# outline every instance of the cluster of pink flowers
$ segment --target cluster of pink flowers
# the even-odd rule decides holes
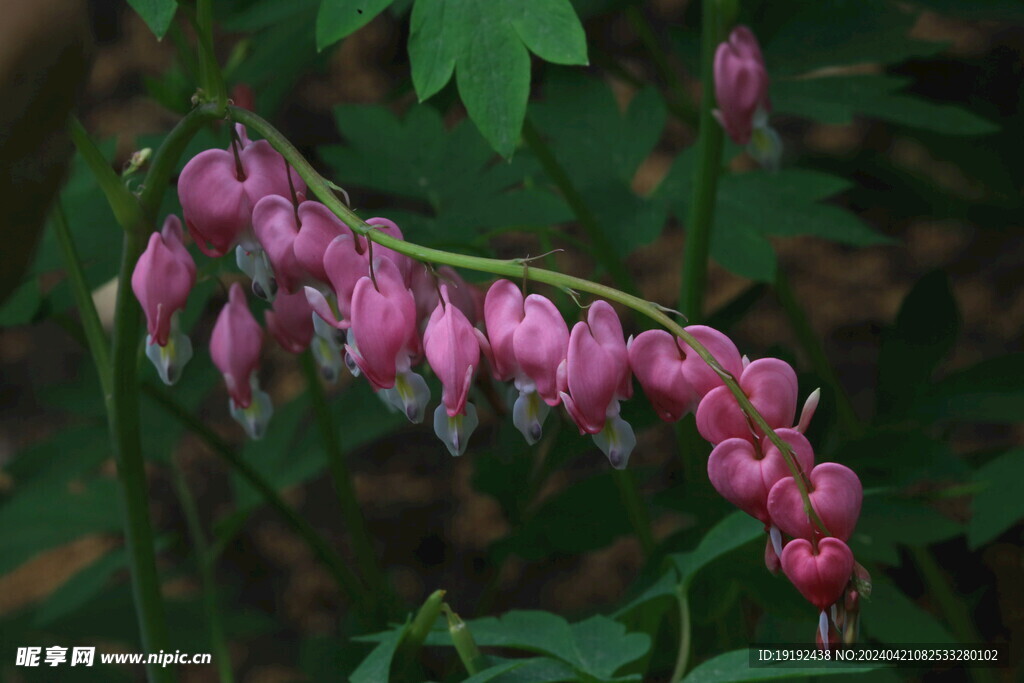
[[[777,168],[781,154],[781,144],[778,134],[767,123],[772,107],[768,93],[769,79],[758,40],[746,26],[738,26],[731,33],[727,41],[720,44],[716,51],[713,67],[715,96],[718,107],[712,112],[734,143],[747,146],[748,151],[761,165],[771,168]]]
[[[762,522],[769,535],[764,557],[770,570],[781,569],[808,600],[821,610],[820,635],[823,643],[856,612],[857,588],[850,583],[856,566],[847,543],[860,513],[861,482],[850,469],[835,463],[816,464],[813,449],[804,435],[817,405],[818,391],[810,394],[796,423],[798,392],[796,373],[785,361],[769,358],[749,362],[725,334],[700,324],[685,328],[738,383],[752,404],[793,453],[793,463],[824,530],[809,520],[794,473],[782,452],[748,418],[719,374],[681,339],[659,329],[626,339],[617,313],[606,301],[595,301],[571,330],[551,300],[537,294],[526,295],[509,280],[497,280],[484,295],[450,268],[432,269],[353,231],[322,204],[304,198],[305,184],[266,141],[250,142],[239,125],[231,149],[202,151],[183,168],[178,187],[187,229],[203,253],[217,258],[234,250],[239,267],[250,277],[252,292],[273,303],[265,315],[266,327],[283,348],[296,354],[310,348],[326,380],[334,380],[343,366],[366,378],[381,399],[416,424],[424,419],[431,392],[416,368],[424,359],[444,388],[433,418],[435,432],[453,455],[462,455],[479,420],[469,392],[485,360],[495,379],[513,384],[513,422],[529,444],[538,442],[551,409],[562,405],[582,434],[590,434],[614,468],[625,468],[636,441],[632,427],[620,416],[620,402],[632,397],[634,374],[662,420],[675,421],[694,411],[700,434],[715,446],[708,463],[710,481],[722,496]],[[196,278],[196,265],[183,244],[181,223],[170,215],[160,233],[154,233],[133,274],[132,286],[148,320],[147,352],[165,383],[174,384],[193,350],[177,321]],[[235,282],[213,328],[209,352],[225,380],[232,414],[252,438],[261,437],[272,414],[271,401],[256,377],[264,332],[251,312],[244,289]],[[366,221],[380,232],[402,240],[400,228],[384,217]]]
[[[748,418],[722,379],[682,340],[662,330],[644,332],[631,342],[629,350],[633,370],[660,417],[671,422],[694,410],[699,433],[714,446],[708,462],[708,474],[713,487],[726,499],[763,523],[768,536],[765,551],[765,564],[774,574],[780,567],[805,598],[820,610],[819,639],[824,643],[835,642],[835,629],[843,629],[847,639],[855,635],[858,594],[866,588],[866,573],[857,565],[846,542],[855,528],[862,504],[862,486],[855,472],[838,463],[815,463],[814,449],[804,435],[817,406],[819,391],[812,392],[803,406],[799,421],[795,423],[798,398],[797,376],[790,365],[774,357],[752,361],[740,355],[732,341],[722,333],[705,326],[691,326],[685,329],[714,356],[721,368],[736,378],[745,395],[792,454],[796,476],[780,449]],[[796,475],[809,493],[810,505],[826,529],[819,529],[806,513]],[[852,581],[856,570],[860,579]]]

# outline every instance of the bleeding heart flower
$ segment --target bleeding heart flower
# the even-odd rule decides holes
[[[274,298],[273,309],[265,312],[266,327],[284,349],[292,353],[300,353],[309,347],[314,335],[314,330],[312,317],[313,312],[306,299],[305,293],[301,291],[293,294],[281,292]]]
[[[373,258],[386,257],[393,261],[401,273],[406,286],[411,285],[411,276],[413,268],[413,260],[407,256],[382,245],[375,243],[371,246]],[[374,217],[366,220],[367,225],[374,226],[376,230],[399,240],[405,240],[399,226],[389,219],[381,217]]]
[[[861,482],[852,470],[840,464],[828,462],[817,465],[809,474],[809,497],[813,508],[829,531],[830,535],[843,540],[848,540],[854,529],[860,512],[863,494]],[[802,499],[795,480],[791,477],[784,477],[775,484],[769,493],[767,507],[772,521],[785,533],[794,537],[811,539],[817,534],[814,526],[804,510]]]
[[[396,374],[409,369],[412,359],[419,351],[419,342],[417,334],[415,304],[412,293],[406,286],[399,268],[388,258],[382,257],[375,260],[373,274],[361,277],[354,287],[351,305],[351,328],[346,350],[376,390],[394,387]]]
[[[745,512],[758,519],[768,528],[773,524],[768,509],[769,493],[777,482],[790,475],[790,471],[779,449],[765,439],[754,442],[732,437],[724,441],[714,448],[708,460],[708,474],[712,484],[721,495]],[[792,429],[780,429],[776,432],[780,438],[791,446],[802,471],[810,471],[814,463],[814,454],[812,446],[800,432]]]
[[[299,229],[299,215],[293,202],[280,195],[270,195],[259,200],[253,209],[252,222],[255,235],[268,257],[274,273],[276,283],[288,294],[296,293],[307,274],[297,259],[294,248]]]
[[[746,26],[738,26],[730,33],[729,40],[717,46],[714,62],[714,75],[715,95],[718,108],[713,113],[731,139],[738,144],[745,145],[750,141],[755,115],[759,109],[767,113],[772,109],[768,93],[768,77],[763,58],[757,39]]]
[[[182,228],[177,216],[168,215],[161,232],[152,234],[146,249],[140,257],[132,274],[132,289],[145,314],[147,321],[146,355],[154,365],[164,384],[173,385],[179,379],[183,368],[193,356],[191,340],[179,328],[179,317],[186,304],[188,294],[195,283],[196,269],[194,261],[182,242]]]
[[[738,381],[741,388],[772,429],[794,425],[798,388],[796,373],[788,363],[774,358],[754,360],[744,368]],[[756,435],[762,436],[760,430],[752,432],[746,416],[728,387],[720,386],[709,391],[700,402],[695,416],[700,435],[713,444],[717,444],[729,438],[741,438],[752,442]]]
[[[701,398],[714,388],[722,385],[722,379],[690,347],[686,342],[663,330],[648,330],[633,338],[628,345],[631,368],[661,419],[672,423],[696,408]],[[686,328],[730,374],[739,378],[743,369],[740,354],[731,340],[724,334],[707,326],[693,325]]]
[[[262,342],[263,332],[249,309],[244,292],[238,283],[233,283],[229,293],[229,300],[219,314],[211,336],[210,351],[215,366],[221,371],[231,398],[229,404],[233,416],[244,427],[251,438],[260,439],[273,411],[269,396],[260,390],[256,374]]]
[[[792,540],[785,546],[781,558],[782,570],[803,596],[821,611],[825,611],[829,606],[841,598],[853,570],[854,560],[853,555],[846,543],[836,538],[828,537],[819,539],[816,550],[810,541],[800,538]]]
[[[451,303],[447,285],[440,285],[441,300],[431,316],[424,333],[423,343],[427,360],[444,387],[443,403],[450,418],[463,413],[474,374],[480,363],[480,346],[473,327],[462,311]]]
[[[213,149],[204,151],[192,158],[183,168],[178,181],[178,192],[189,233],[205,255],[216,257],[223,256],[241,239],[250,226],[253,209],[260,199],[269,195],[291,196],[291,189],[300,192],[305,190],[305,184],[299,176],[265,140],[249,143],[243,127],[240,132],[240,141],[234,142],[229,150]],[[248,251],[252,251],[251,245],[246,245]]]
[[[366,251],[364,242],[355,243],[355,236],[351,229],[320,202],[306,201],[299,205],[298,212],[299,230],[294,242],[294,252],[298,261],[311,277],[321,282],[328,283],[329,277],[325,260],[329,245],[338,237],[343,235],[350,238],[360,254]],[[364,270],[358,275],[366,275],[368,261],[364,255]]]
[[[166,346],[171,332],[171,318],[174,313],[184,309],[188,295],[196,281],[196,267],[192,257],[182,243],[182,230],[180,221],[175,215],[169,215],[165,220],[162,230],[151,234],[147,247],[138,260],[132,275],[132,289],[146,316],[150,343]]]

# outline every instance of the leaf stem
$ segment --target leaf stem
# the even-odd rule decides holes
[[[226,639],[218,603],[214,571],[214,562],[202,527],[196,502],[189,489],[183,472],[177,463],[171,463],[172,476],[196,559],[211,645],[212,654],[215,659],[221,683],[233,683],[234,679],[230,652]]]
[[[515,278],[524,277],[524,261],[520,259],[503,260],[452,253],[419,245],[395,238],[366,223],[334,194],[329,184],[279,131],[253,112],[229,106],[229,115],[259,133],[282,155],[304,180],[312,193],[354,231],[381,245],[421,261],[453,266]],[[670,317],[655,303],[603,284],[545,269],[530,266],[525,274],[531,280],[591,294],[623,305],[646,316],[686,342],[722,379],[745,413],[782,454],[801,494],[808,518],[826,535],[830,535],[811,504],[801,471],[790,446],[779,437],[753,405],[736,380],[698,340]]]
[[[70,136],[78,152],[86,163],[105,196],[119,225],[126,230],[131,230],[137,225],[141,217],[137,200],[124,184],[79,120],[71,115],[68,125]]]
[[[222,113],[226,111],[227,101],[227,93],[222,73],[216,57],[213,36],[213,21],[212,0],[197,0],[195,25],[198,38],[199,52],[199,67],[200,83],[206,92],[206,97],[215,107],[218,112]]]
[[[308,521],[292,509],[282,498],[272,484],[265,479],[258,471],[236,453],[232,447],[191,412],[183,407],[163,389],[145,383],[144,392],[166,411],[202,440],[213,452],[230,466],[258,492],[266,503],[306,542],[317,557],[328,569],[339,586],[355,605],[361,607],[366,604],[365,592],[360,580],[343,559],[312,526]],[[358,609],[360,616],[364,617],[370,613]],[[367,625],[381,625],[368,622]]]
[[[704,0],[702,4],[701,75],[704,89],[700,109],[700,124],[697,144],[695,180],[686,223],[686,241],[684,254],[679,307],[692,323],[703,320],[703,307],[711,232],[713,228],[717,188],[724,138],[721,126],[716,122],[712,113],[715,102],[713,91],[713,63],[715,51],[723,36],[718,11],[717,0]]]
[[[311,402],[329,465],[336,493],[340,503],[345,524],[350,536],[352,550],[364,580],[371,589],[372,599],[382,611],[384,617],[391,616],[396,600],[386,575],[377,559],[373,544],[360,508],[350,472],[340,445],[340,438],[332,417],[314,360],[310,351],[301,354],[301,363],[306,379]]]
[[[524,141],[538,159],[548,176],[560,191],[589,238],[593,252],[600,263],[607,271],[619,288],[628,291],[635,291],[636,289],[628,270],[609,240],[599,222],[566,172],[531,120],[527,118],[524,122],[522,133]]]
[[[691,618],[686,587],[681,584],[676,587],[675,592],[679,610],[680,626],[680,637],[676,662],[669,683],[677,683],[682,680],[687,668],[691,646],[692,631]]]
[[[91,289],[86,282],[82,267],[62,206],[58,200],[53,215],[55,231],[69,279],[69,285],[77,305],[86,342],[98,372],[101,387],[104,397],[108,396],[112,389],[112,377],[107,336],[103,328],[91,293]]]

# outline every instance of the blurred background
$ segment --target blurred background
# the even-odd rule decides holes
[[[848,179],[824,201],[884,237],[859,246],[801,235],[767,237],[796,306],[773,285],[711,263],[706,310],[751,358],[774,355],[792,362],[801,374],[801,395],[827,382],[821,351],[845,390],[856,420],[846,424],[829,390],[811,434],[820,453],[858,469],[867,490],[857,553],[877,578],[878,594],[864,609],[864,629],[883,642],[955,639],[1008,643],[1018,666],[1024,645],[1024,556],[1021,496],[1024,398],[1022,240],[1024,12],[1017,3],[837,3],[858,20],[832,44],[868,54],[837,67],[840,74],[882,74],[907,80],[904,94],[995,125],[976,137],[921,124],[937,110],[863,111],[856,93],[830,100],[823,116],[799,116],[787,71],[801,52],[780,47],[798,20],[815,21],[812,3],[743,3],[742,16],[762,38],[774,89],[781,83],[772,122],[786,145],[783,167],[797,166]],[[547,609],[571,618],[614,610],[645,578],[645,563],[600,453],[563,423],[544,461],[509,446],[511,426],[490,415],[463,458],[450,459],[429,428],[404,425],[371,400],[368,388],[346,376],[329,390],[370,533],[399,595],[412,606],[439,587],[465,618],[517,609]],[[32,215],[5,225],[4,273],[30,261],[31,287],[11,286],[0,316],[0,639],[8,646],[85,638],[130,651],[135,632],[101,402],[88,353],[78,340],[58,262],[19,256]],[[182,649],[203,650],[197,617],[198,588],[179,491],[167,463],[177,463],[218,552],[216,574],[239,681],[335,680],[367,651],[365,646],[335,644],[351,615],[329,574],[299,539],[197,438],[164,418],[146,424],[146,441],[173,452],[152,452],[151,496],[174,638],[199,641]],[[417,106],[433,106],[450,128],[466,119],[451,84],[427,105],[418,105],[409,81],[408,4],[400,1],[339,44],[318,53],[311,28],[316,2],[286,3],[273,15],[263,3],[218,2],[219,54],[237,91],[348,191],[364,216],[400,214],[408,240],[444,245],[443,212],[345,163],[402,160],[352,142],[335,118],[338,105],[377,105],[400,116]],[[672,306],[677,297],[685,238],[677,207],[688,200],[675,161],[695,141],[691,104],[699,98],[697,8],[685,0],[636,2],[642,23],[620,2],[575,2],[586,28],[592,65],[584,70],[624,107],[652,85],[667,103],[664,127],[629,181],[635,197],[664,197],[663,228],[631,248],[625,263],[643,297]],[[192,41],[188,29],[159,41],[125,2],[98,0],[45,26],[67,28],[68,62],[55,93],[78,93],[77,114],[120,168],[134,151],[158,141],[189,106],[190,87],[175,43]],[[248,444],[228,414],[225,394],[206,358],[176,394],[223,438],[283,488],[285,498],[342,550],[347,542],[321,449],[313,437],[302,375],[292,357],[267,338],[261,374],[278,407],[266,441]],[[764,572],[756,542],[701,579],[692,594],[697,654],[705,656],[758,639],[810,640],[815,616],[790,587]],[[639,397],[629,413],[645,414],[632,462],[665,553],[690,548],[726,506],[690,491],[672,426],[656,422]],[[111,316],[117,231],[76,161],[62,202],[80,229],[102,318]],[[563,247],[553,259],[564,272],[588,275],[593,261],[569,245],[586,238],[564,209],[552,209],[557,235],[499,228],[463,242],[479,252],[515,256]],[[207,339],[223,294],[209,281],[202,300],[189,309],[194,339]],[[537,61],[532,76],[535,98],[549,103],[564,69]],[[48,181],[19,191],[21,202],[45,208],[55,173],[40,174]],[[48,680],[44,671],[15,670],[8,658],[0,663],[5,680]],[[182,668],[184,681],[218,680],[212,666]],[[647,31],[668,56],[672,81],[652,58]],[[55,169],[71,154],[58,140],[49,153]],[[750,171],[753,162],[733,148],[732,171]],[[828,48],[818,37],[796,41],[808,54]],[[670,662],[674,654],[657,639],[654,660]],[[641,230],[646,219],[629,215],[622,228]],[[803,219],[829,221],[835,214],[808,211]],[[223,129],[202,142],[223,147]],[[97,681],[131,673],[105,668]],[[870,491],[899,487],[899,500]],[[1011,680],[1012,671],[995,671],[993,680]],[[528,150],[517,156],[534,173]],[[545,129],[558,151],[558,131]]]

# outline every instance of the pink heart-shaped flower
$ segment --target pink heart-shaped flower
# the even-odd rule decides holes
[[[809,495],[812,506],[832,536],[847,541],[854,530],[860,512],[863,494],[861,482],[852,470],[840,464],[828,462],[816,466],[810,473]],[[785,533],[796,538],[811,539],[815,534],[814,526],[805,512],[799,490],[792,477],[785,477],[777,482],[768,493],[767,509],[772,521]]]
[[[757,410],[773,429],[792,426],[795,418],[798,387],[796,373],[788,363],[774,358],[755,360],[744,369],[739,379],[739,385]],[[728,387],[720,386],[709,391],[700,402],[696,414],[698,430],[705,439],[716,445],[730,438],[741,438],[752,442],[755,437],[745,415]]]
[[[769,493],[777,482],[790,475],[790,470],[779,449],[765,439],[756,444],[739,438],[731,438],[724,441],[714,448],[708,460],[708,474],[712,484],[721,495],[745,512],[758,519],[767,527],[772,524],[767,505]],[[778,429],[777,434],[791,446],[802,471],[810,471],[813,466],[814,454],[812,446],[804,435],[793,429]],[[763,453],[759,452],[758,446],[764,448]]]
[[[784,547],[781,559],[782,570],[805,598],[819,609],[823,611],[840,599],[853,571],[854,561],[853,555],[847,544],[836,538],[829,537],[819,540],[816,550],[808,540],[799,538],[791,541]]]

